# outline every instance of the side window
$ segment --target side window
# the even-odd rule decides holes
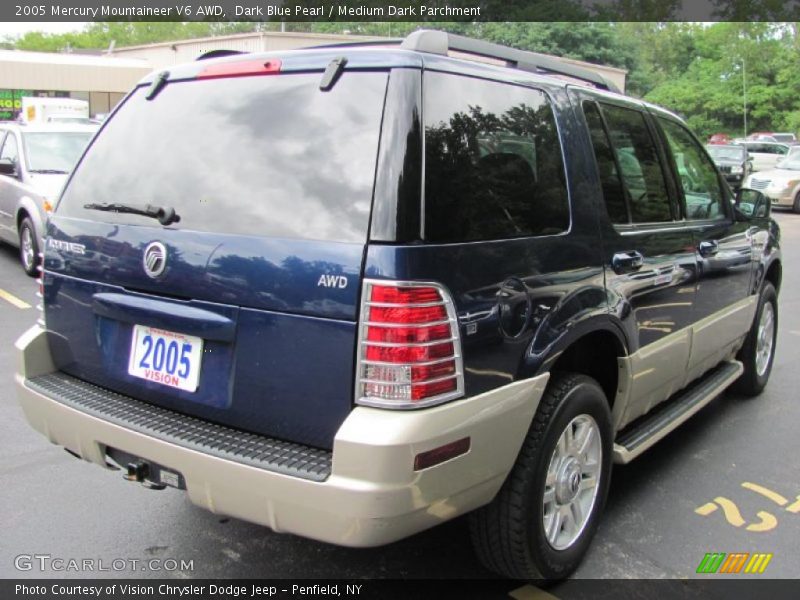
[[[686,129],[675,122],[659,118],[659,122],[665,134],[674,159],[686,204],[686,215],[688,219],[717,219],[725,217],[723,191],[714,165]]]
[[[616,224],[626,224],[630,222],[626,204],[624,192],[613,150],[610,144],[597,104],[586,100],[583,104],[584,114],[588,125],[606,207],[610,220]]]
[[[552,109],[545,94],[532,89],[442,73],[427,72],[424,83],[425,157],[425,236],[428,241],[454,242],[556,234],[569,229],[569,207],[560,142]]]
[[[602,104],[601,109],[607,126],[611,144],[621,176],[624,195],[628,204],[631,222],[638,223],[667,222],[673,219],[670,201],[657,151],[643,114],[637,110]]]
[[[19,157],[18,156],[18,151],[16,138],[13,133],[9,133],[6,137],[6,139],[0,152],[0,159],[10,159],[14,164],[18,164]]]
[[[788,147],[782,146],[775,146],[775,153],[779,155],[784,156],[788,153]]]

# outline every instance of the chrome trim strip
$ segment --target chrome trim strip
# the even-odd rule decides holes
[[[397,386],[404,386],[423,385],[445,381],[458,377],[460,374],[456,372],[455,374],[428,380],[415,382],[411,381],[407,382],[388,382],[363,378],[358,379],[362,383],[370,383],[378,385]]]
[[[419,328],[432,327],[442,325],[447,325],[452,322],[448,319],[444,320],[419,323],[401,323],[379,322],[373,322],[371,321],[364,323],[368,326],[392,328]]]
[[[431,366],[442,363],[451,361],[456,357],[454,356],[428,361],[424,361],[412,363],[397,363],[381,361],[367,360],[366,359],[361,362],[362,365],[401,367],[424,366]]]
[[[445,306],[445,302],[412,303],[405,304],[399,303],[391,303],[367,301],[363,303],[367,306],[383,308],[423,308]],[[393,287],[403,287],[401,286],[390,286]]]
[[[362,344],[366,346],[384,347],[388,347],[392,348],[397,347],[429,347],[449,343],[455,343],[459,339],[451,337],[440,340],[429,342],[402,343],[396,342],[381,342],[369,340],[363,340]]]

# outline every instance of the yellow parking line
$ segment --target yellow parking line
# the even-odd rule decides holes
[[[558,600],[557,597],[543,590],[529,584],[509,592],[509,596],[517,600]]]
[[[16,307],[20,309],[27,309],[31,308],[31,305],[4,290],[0,289],[0,298],[1,298]]]
[[[788,500],[781,495],[760,485],[749,482],[744,482],[740,485],[744,488],[760,494],[766,497],[782,507],[788,504]]]

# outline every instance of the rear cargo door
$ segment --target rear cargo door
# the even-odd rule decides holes
[[[80,163],[51,221],[46,256],[46,319],[56,360],[64,372],[155,404],[250,431],[320,447],[330,447],[336,430],[351,409],[358,298],[388,71],[346,72],[329,91],[320,90],[320,73],[286,73],[170,82],[153,95],[153,87],[136,90],[107,124]],[[178,219],[163,216],[173,210]]]

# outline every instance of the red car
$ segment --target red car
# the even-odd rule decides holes
[[[711,135],[708,140],[708,144],[723,144],[725,145],[733,143],[729,135],[722,133],[717,133]]]

